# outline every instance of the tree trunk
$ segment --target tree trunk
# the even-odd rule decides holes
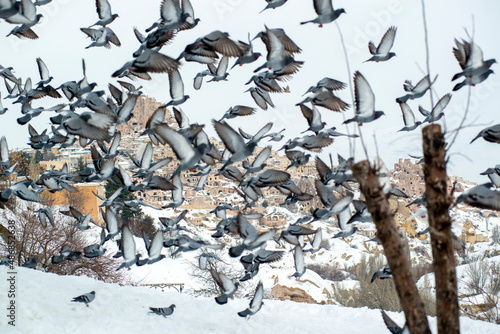
[[[449,215],[449,209],[452,203],[452,197],[447,190],[447,178],[445,157],[446,153],[444,136],[439,125],[429,125],[423,129],[424,177],[426,185],[426,198],[433,259],[435,274],[438,333],[459,333],[459,311],[453,240],[451,229],[451,219]]]
[[[424,305],[419,295],[411,270],[408,258],[405,255],[404,246],[402,241],[389,204],[387,196],[383,192],[376,174],[376,170],[372,167],[368,161],[363,161],[354,165],[352,169],[355,177],[359,183],[361,191],[366,198],[367,208],[372,216],[377,229],[377,235],[381,242],[384,248],[388,263],[391,269],[396,288],[402,308],[405,314],[406,324],[411,334],[420,333],[431,333],[427,319]]]

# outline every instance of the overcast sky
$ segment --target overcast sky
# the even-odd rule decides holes
[[[351,76],[357,69],[367,78],[376,96],[376,109],[385,111],[386,115],[377,121],[363,125],[362,129],[370,157],[376,156],[375,137],[379,153],[390,169],[398,159],[421,154],[421,129],[408,133],[397,133],[403,126],[401,112],[395,98],[404,94],[402,83],[407,79],[417,82],[423,77],[426,64],[421,0],[378,0],[334,1],[334,8],[343,8],[347,11],[337,21],[345,39],[349,57]],[[176,58],[187,44],[214,30],[227,31],[234,40],[247,41],[248,32],[252,38],[267,25],[271,28],[282,28],[304,50],[294,58],[306,62],[300,71],[288,84],[292,93],[271,95],[277,109],[259,110],[255,115],[228,121],[234,127],[242,126],[247,132],[256,131],[270,120],[274,122],[273,132],[286,128],[285,136],[293,138],[308,127],[296,104],[303,99],[302,94],[320,79],[327,76],[346,82],[352,81],[348,73],[336,23],[319,28],[316,24],[300,25],[299,22],[316,18],[311,0],[290,0],[280,8],[259,13],[266,5],[265,0],[191,0],[196,14],[202,20],[195,29],[178,34],[171,44],[164,47],[161,52]],[[127,0],[110,0],[112,10],[120,16],[110,25],[122,42],[122,47],[84,49],[90,42],[79,29],[97,22],[94,0],[54,0],[51,4],[38,8],[45,17],[32,29],[41,37],[37,40],[20,40],[13,36],[0,38],[0,65],[14,67],[16,75],[25,79],[30,76],[35,84],[39,79],[35,58],[42,57],[54,78],[51,84],[55,87],[66,81],[82,79],[81,59],[85,57],[89,81],[98,83],[100,89],[107,89],[107,83],[116,81],[110,75],[130,59],[139,45],[133,34],[133,26],[143,31],[159,18],[160,0],[137,1]],[[429,32],[431,75],[439,75],[434,88],[434,102],[453,89],[452,76],[460,70],[452,52],[455,38],[467,38],[466,28],[482,49],[485,59],[500,58],[500,46],[498,42],[500,2],[492,0],[443,0],[426,2]],[[500,146],[481,140],[468,144],[482,128],[499,123],[500,79],[496,74],[472,90],[471,103],[466,124],[472,124],[462,130],[450,153],[449,174],[462,176],[477,182],[488,181],[478,173],[499,163]],[[255,106],[244,84],[265,60],[261,57],[256,63],[232,69],[226,82],[204,83],[200,91],[195,91],[192,85],[194,76],[206,68],[201,64],[183,62],[180,70],[185,86],[185,93],[192,97],[181,106],[192,122],[205,123],[208,134],[215,135],[210,119],[219,119],[228,108],[237,104]],[[29,131],[15,122],[20,115],[20,105],[11,106],[10,101],[2,100],[9,111],[0,118],[1,135],[6,135],[10,149],[26,147]],[[362,63],[370,57],[367,45],[371,39],[378,45],[383,34],[392,24],[398,28],[393,50],[398,56],[384,63]],[[468,87],[454,93],[441,124],[449,131],[455,130],[463,117]],[[151,82],[137,81],[145,94],[165,103],[170,100],[167,74],[154,74]],[[324,120],[342,132],[346,131],[341,114],[320,108]],[[347,139],[338,139],[322,153],[349,156],[349,147]],[[419,103],[429,110],[430,100],[428,92],[422,99],[408,101],[418,120],[424,120],[418,112]],[[49,127],[47,113],[30,122],[39,131]],[[34,107],[55,105],[63,101],[47,98],[32,103]],[[1,21],[0,36],[6,36],[14,26]],[[355,146],[356,161],[365,158],[358,139]],[[347,89],[338,93],[342,99],[351,104],[351,93]],[[254,40],[254,49],[265,54],[265,48],[260,40]],[[345,114],[346,119],[354,116],[352,107]],[[2,98],[7,94],[4,85],[0,84]],[[493,65],[493,70],[499,72],[498,65]]]

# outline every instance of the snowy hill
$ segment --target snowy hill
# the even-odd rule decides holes
[[[141,333],[267,333],[388,333],[378,310],[345,308],[333,305],[319,305],[270,300],[266,300],[261,310],[248,321],[236,314],[248,306],[249,300],[245,299],[230,300],[226,305],[217,305],[212,298],[193,297],[189,295],[171,291],[163,292],[145,287],[120,286],[115,284],[109,284],[83,277],[61,276],[23,268],[16,268],[17,273],[16,302],[16,327],[7,325],[5,315],[1,317],[0,333]],[[461,318],[461,329],[463,333],[498,333],[498,325]],[[84,304],[71,302],[72,297],[96,290],[96,298],[87,308]],[[176,308],[172,316],[165,318],[149,312],[149,307],[165,307],[175,303]],[[401,325],[404,321],[404,315],[389,312],[390,316]],[[0,277],[6,277],[7,267],[1,266]],[[2,279],[0,285],[2,291],[7,291],[6,280]],[[435,331],[436,324],[435,318],[430,318],[431,328]]]

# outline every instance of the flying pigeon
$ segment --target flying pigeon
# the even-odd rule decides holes
[[[332,0],[313,0],[314,9],[318,16],[318,17],[312,20],[308,21],[301,22],[301,24],[312,23],[320,24],[319,27],[323,27],[323,23],[324,24],[330,23],[334,21],[343,13],[346,11],[342,8],[334,10],[332,4]]]
[[[373,283],[377,278],[380,279],[392,279],[392,273],[390,268],[388,264],[383,268],[381,269],[376,271],[373,275],[371,279],[371,283]]]
[[[500,143],[500,124],[497,124],[484,129],[481,131],[479,133],[470,143],[474,142],[477,139],[481,137],[485,140],[492,143]]]
[[[372,57],[365,62],[374,61],[378,62],[382,61],[386,61],[397,55],[395,53],[390,51],[394,43],[397,27],[391,26],[386,32],[377,48],[371,40],[368,45],[370,53],[372,54]]]
[[[368,82],[362,74],[357,70],[354,75],[355,93],[355,117],[346,121],[342,124],[347,124],[356,121],[360,125],[364,123],[371,122],[386,114],[382,111],[375,111],[375,96]]]
[[[492,183],[486,183],[474,187],[469,189],[459,196],[456,200],[455,206],[456,205],[464,202],[472,206],[485,209],[496,210],[500,210],[500,192],[494,189],[495,188]]]
[[[239,317],[245,317],[249,320],[250,316],[256,314],[261,308],[263,304],[264,292],[263,284],[262,281],[258,281],[260,282],[258,283],[253,297],[248,308],[238,313]]]
[[[405,82],[403,85],[404,89],[408,93],[405,95],[396,99],[396,102],[399,103],[405,102],[409,99],[416,99],[421,97],[429,90],[431,86],[437,79],[437,75],[431,83],[430,79],[428,75],[423,78],[414,86],[412,85],[411,81],[407,80]]]

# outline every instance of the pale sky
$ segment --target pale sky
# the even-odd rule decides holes
[[[256,131],[270,120],[274,122],[273,132],[286,128],[285,136],[292,139],[308,127],[296,103],[301,101],[307,88],[326,76],[351,83],[354,71],[359,70],[369,82],[376,96],[376,108],[387,114],[375,122],[363,124],[362,129],[370,157],[376,156],[374,137],[378,145],[378,152],[391,170],[398,159],[421,154],[421,128],[409,133],[397,133],[403,126],[401,111],[394,99],[405,94],[402,85],[407,78],[417,83],[423,77],[426,66],[421,0],[383,0],[333,1],[334,8],[344,8],[346,12],[337,21],[345,40],[349,55],[351,79],[348,74],[337,28],[334,22],[321,28],[316,25],[300,25],[299,22],[314,19],[316,15],[310,0],[290,0],[280,8],[259,13],[266,5],[265,0],[191,0],[196,16],[202,20],[195,29],[179,33],[170,45],[164,46],[161,52],[176,58],[188,43],[215,30],[227,31],[232,39],[246,41],[248,32],[252,38],[267,25],[271,28],[282,28],[304,51],[294,57],[306,63],[289,83],[291,94],[271,94],[277,109],[259,110],[255,115],[227,121],[232,127],[242,126],[246,132]],[[81,59],[85,57],[89,82],[98,82],[98,89],[107,90],[107,84],[116,82],[110,75],[130,59],[139,45],[133,34],[133,26],[143,31],[159,18],[160,0],[137,1],[127,0],[109,0],[113,11],[120,16],[110,26],[121,40],[122,47],[84,49],[90,42],[79,29],[97,22],[94,0],[54,0],[51,4],[38,8],[45,17],[33,29],[41,38],[37,40],[20,40],[13,36],[0,38],[1,65],[14,67],[16,75],[25,79],[30,75],[35,84],[39,79],[35,58],[42,57],[54,78],[51,84],[56,87],[65,81],[82,79]],[[443,0],[426,2],[427,18],[429,31],[431,76],[439,74],[434,90],[434,102],[454,88],[451,78],[460,69],[452,53],[455,38],[467,38],[466,29],[483,51],[485,59],[494,58],[500,60],[500,46],[498,42],[500,2],[493,0]],[[481,129],[500,122],[498,114],[500,78],[495,74],[472,90],[470,109],[466,124],[474,124],[462,130],[450,153],[449,174],[461,176],[477,182],[488,182],[479,173],[499,163],[500,146],[480,140],[469,144]],[[226,82],[204,82],[201,90],[195,91],[192,85],[195,74],[206,69],[205,65],[183,62],[180,70],[185,86],[185,92],[192,97],[181,106],[192,122],[204,124],[209,135],[215,135],[211,122],[212,118],[219,119],[228,108],[237,104],[256,106],[244,85],[265,59],[261,58],[254,63],[232,69]],[[25,147],[28,140],[27,126],[21,127],[15,122],[20,115],[20,105],[10,105],[11,101],[2,100],[8,112],[0,117],[0,134],[6,136],[11,149]],[[362,63],[370,57],[367,45],[371,39],[377,45],[385,32],[392,24],[398,28],[393,50],[398,56],[384,63]],[[464,113],[468,88],[464,87],[453,95],[440,123],[449,131],[456,129]],[[152,74],[152,82],[134,81],[135,85],[143,85],[145,94],[165,103],[170,100],[167,74]],[[346,131],[341,114],[320,107],[323,120],[340,131]],[[348,140],[338,139],[320,155],[325,156],[329,153],[349,156]],[[418,120],[424,120],[418,112],[419,103],[429,110],[430,100],[428,92],[422,99],[408,101]],[[31,124],[40,132],[49,127],[50,112],[32,120]],[[33,102],[33,107],[54,105],[67,101],[46,98]],[[365,157],[358,139],[355,146],[355,160],[361,160]],[[14,26],[1,21],[0,36],[6,36]],[[266,54],[265,48],[260,40],[254,40],[254,50]],[[346,89],[337,95],[352,105],[350,92]],[[353,108],[344,113],[347,119],[353,116]],[[7,94],[4,85],[0,84],[2,98]],[[491,69],[500,73],[496,63]],[[284,141],[274,147],[280,148]]]

